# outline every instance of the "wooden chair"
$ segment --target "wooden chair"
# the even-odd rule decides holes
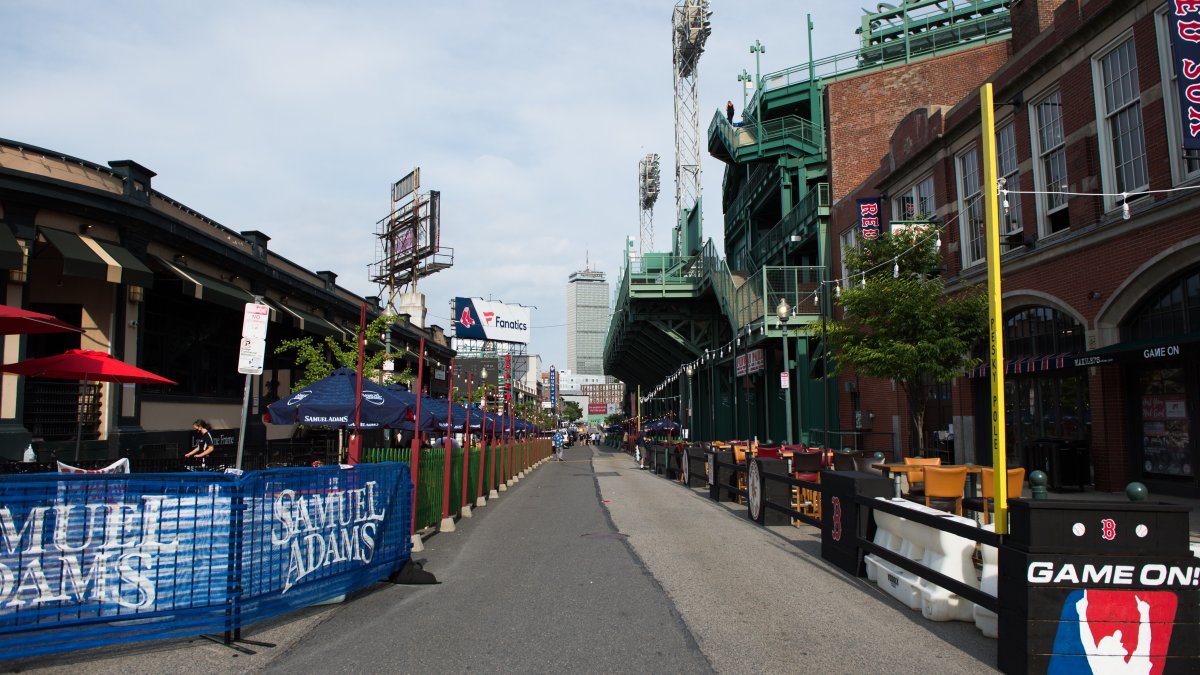
[[[983,513],[983,524],[990,523],[989,509],[994,509],[994,468],[983,468],[981,475],[981,496],[977,497],[973,496],[963,499],[963,506],[968,510]],[[1021,496],[1026,469],[1022,467],[1007,470],[1008,482],[1007,489],[1009,498],[1016,498]]]
[[[953,467],[943,467],[930,464],[923,467],[925,505],[932,507],[932,500],[936,499],[953,501],[955,515],[962,515],[962,511],[967,472],[967,467],[963,466]]]
[[[791,464],[792,476],[798,479],[813,482],[819,482],[823,458],[823,453],[818,450],[810,450],[793,454]],[[797,511],[819,519],[821,515],[820,492],[808,488],[792,487],[792,508]],[[799,527],[802,521],[794,520],[794,524]]]
[[[735,462],[740,465],[746,466],[747,458],[751,456],[750,446],[748,443],[735,441],[732,445],[732,450]],[[739,490],[744,491],[747,489],[746,472],[736,472],[736,485]],[[739,493],[736,502],[740,504],[745,504],[745,498]]]
[[[847,452],[835,452],[833,455],[833,470],[838,471],[855,471],[855,454]]]
[[[908,485],[909,496],[918,497],[922,495],[924,486],[922,482],[923,474],[923,468],[927,466],[935,466],[940,465],[941,461],[940,457],[930,457],[926,458],[912,457],[904,457],[904,463],[914,468],[904,469]]]

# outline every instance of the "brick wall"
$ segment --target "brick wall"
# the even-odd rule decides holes
[[[1064,3],[1064,0],[1017,0],[1010,5],[1010,12],[1012,27],[1013,43],[1019,46],[1027,43],[1039,34],[1052,23],[1055,9]]]
[[[889,140],[897,125],[914,109],[932,105],[953,105],[985,81],[988,76],[1003,64],[1008,55],[1009,43],[1005,41],[978,47],[832,83],[826,87],[827,118],[832,199],[841,199],[879,167],[880,159],[887,153]]]

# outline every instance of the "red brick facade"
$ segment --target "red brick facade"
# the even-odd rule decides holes
[[[1034,104],[1049,91],[1059,90],[1065,139],[1067,191],[1081,194],[1068,197],[1069,227],[1053,234],[1039,227],[1035,196],[1021,195],[1024,234],[1033,244],[1002,249],[1004,313],[1045,306],[1075,319],[1085,329],[1087,350],[1120,344],[1123,330],[1180,273],[1200,267],[1200,190],[1192,192],[1200,173],[1182,176],[1168,136],[1166,99],[1171,93],[1160,72],[1160,52],[1167,38],[1154,13],[1167,3],[1149,0],[1071,0],[1056,2],[1022,1],[1013,5],[1014,35],[1025,35],[1011,60],[987,72],[965,66],[951,78],[930,77],[924,92],[965,91],[959,99],[934,101],[954,107],[913,110],[927,101],[908,91],[911,109],[874,135],[889,137],[879,141],[864,131],[863,101],[890,99],[897,82],[912,81],[906,77],[867,76],[878,90],[843,82],[829,87],[831,165],[836,203],[831,215],[834,265],[841,261],[840,235],[856,224],[855,198],[899,191],[931,173],[937,212],[947,223],[941,235],[949,289],[986,282],[984,264],[963,265],[956,156],[973,144],[981,154],[978,85],[987,78],[995,83],[997,128],[1014,121],[1021,191],[1035,191],[1033,135]],[[1155,490],[1198,496],[1196,473],[1197,420],[1190,420],[1189,462],[1178,475],[1142,474],[1143,395],[1137,388],[1139,374],[1155,368],[1181,369],[1190,380],[1186,406],[1195,415],[1199,361],[1194,355],[1154,364],[1135,354],[1123,363],[1074,367],[1070,372],[1086,375],[1090,409],[1090,458],[1096,490],[1120,491],[1129,480],[1144,480]],[[1162,191],[1129,198],[1131,219],[1122,218],[1122,198],[1094,196],[1117,191],[1103,175],[1112,170],[1095,101],[1096,57],[1130,37],[1134,40],[1149,191]],[[986,383],[962,377],[952,386],[958,460],[988,461],[988,402]],[[901,448],[909,447],[910,432],[901,394],[890,382],[858,381],[863,408],[875,408],[877,430],[886,415],[897,415]],[[850,156],[852,133],[872,140],[854,145],[891,148],[868,176],[865,158]],[[854,413],[843,387],[843,428],[852,428]],[[1033,25],[1045,28],[1041,35],[1031,35]],[[1019,93],[1025,105],[1010,105]]]
[[[936,104],[953,105],[1005,62],[1010,44],[1006,41],[978,47],[831,83],[826,88],[831,196],[835,201],[840,199],[878,168],[896,125],[915,108]]]

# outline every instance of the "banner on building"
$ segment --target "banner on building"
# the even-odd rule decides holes
[[[1195,3],[1176,2],[1168,4],[1168,10],[1173,56],[1172,66],[1176,78],[1179,97],[1179,112],[1182,125],[1182,144],[1185,149],[1200,149],[1200,6]]]
[[[764,356],[762,348],[739,355],[736,360],[736,376],[742,376],[752,374],[763,370],[764,366]]]
[[[513,305],[476,298],[456,297],[454,302],[455,338],[486,340],[527,344],[530,340],[530,308],[519,305]]]
[[[873,240],[879,238],[880,228],[880,197],[873,198],[861,198],[857,200],[859,215],[860,231],[863,239],[868,240]]]

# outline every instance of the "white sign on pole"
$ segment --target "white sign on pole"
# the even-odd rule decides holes
[[[247,375],[261,375],[263,371],[263,366],[265,351],[265,340],[245,337],[241,340],[239,352],[238,372]]]
[[[242,335],[245,338],[251,338],[259,340],[265,340],[267,329],[270,308],[268,305],[255,303],[246,303],[245,305]]]
[[[790,388],[790,373],[786,371],[780,372],[780,385],[781,389],[786,389]]]

